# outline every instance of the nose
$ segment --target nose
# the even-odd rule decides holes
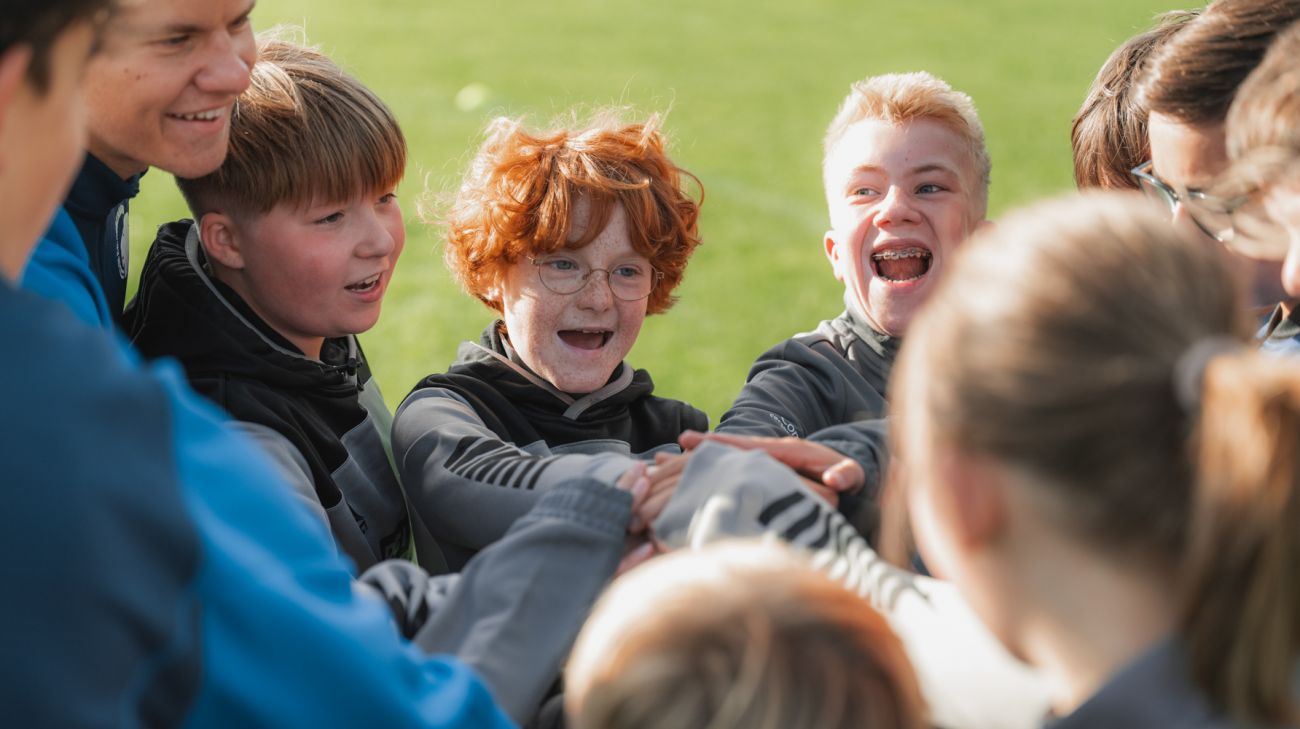
[[[250,29],[246,27],[241,31],[233,33],[219,32],[213,35],[208,45],[208,51],[195,77],[195,85],[204,92],[218,95],[237,96],[249,87],[252,68],[257,56],[255,41]]]
[[[910,196],[900,186],[893,186],[881,203],[877,216],[877,225],[882,226],[917,221],[917,211]]]
[[[612,306],[614,297],[610,285],[609,272],[593,268],[589,273],[582,287],[577,293],[579,307],[599,311],[605,310]]]
[[[372,211],[367,214],[361,241],[357,249],[357,256],[364,258],[378,258],[393,255],[400,250],[404,242],[404,227],[399,225],[396,229],[390,229],[378,215]]]
[[[1290,237],[1290,242],[1287,254],[1283,262],[1281,274],[1283,289],[1290,297],[1300,299],[1300,231],[1294,231]]]

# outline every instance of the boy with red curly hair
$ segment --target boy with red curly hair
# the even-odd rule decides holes
[[[393,430],[394,456],[414,510],[439,541],[453,569],[498,538],[548,490],[576,476],[611,482],[659,452],[680,453],[676,440],[684,430],[707,428],[707,416],[686,403],[654,397],[651,376],[624,363],[647,315],[667,311],[698,241],[699,204],[682,189],[686,179],[698,181],[668,158],[656,116],[644,123],[626,125],[605,117],[587,127],[534,133],[515,120],[495,119],[444,222],[447,228],[446,262],[464,288],[500,315],[475,342],[465,342],[449,371],[424,378],[398,409]],[[669,494],[639,494],[638,516],[648,524]]]

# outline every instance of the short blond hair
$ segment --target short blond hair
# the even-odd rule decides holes
[[[935,120],[957,134],[968,146],[978,178],[977,191],[981,214],[986,210],[991,173],[991,159],[986,147],[984,130],[973,102],[969,95],[951,88],[949,84],[927,72],[902,73],[869,77],[854,83],[828,128],[824,140],[823,170],[850,126],[865,120],[881,120],[893,125],[900,125],[919,119]]]
[[[315,202],[340,202],[361,194],[385,191],[400,182],[406,167],[407,144],[396,119],[379,97],[315,48],[281,39],[287,30],[280,28],[258,35],[259,58],[252,71],[250,86],[238,99],[231,114],[230,147],[226,159],[218,171],[198,179],[177,179],[178,185],[196,219],[209,212],[220,211],[235,215],[260,215],[283,203],[303,208]]]
[[[783,729],[790,726],[826,729],[914,729],[925,725],[919,689],[904,650],[883,619],[861,597],[809,566],[803,558],[781,545],[733,541],[658,558],[617,580],[601,599],[577,641],[566,672],[566,709],[574,729]]]

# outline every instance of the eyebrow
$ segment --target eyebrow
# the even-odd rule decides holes
[[[183,35],[207,32],[208,28],[203,26],[182,23],[180,24],[165,26],[160,35]],[[251,15],[256,5],[256,0],[250,0],[244,10],[237,15],[229,23],[234,23]]]
[[[940,172],[954,175],[958,175],[957,171],[950,166],[939,163],[926,163],[905,170],[907,174],[922,174],[932,172]],[[881,166],[867,164],[858,166],[851,170],[852,174],[863,173],[883,173],[884,169]]]

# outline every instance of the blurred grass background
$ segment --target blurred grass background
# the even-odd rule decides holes
[[[1068,125],[1100,64],[1115,46],[1179,4],[1128,0],[1022,0],[877,2],[750,0],[585,0],[469,2],[318,0],[260,0],[252,18],[258,30],[283,23],[304,27],[306,36],[386,99],[402,123],[410,145],[410,166],[399,194],[408,223],[409,241],[377,326],[361,338],[389,403],[394,407],[421,376],[446,369],[460,340],[476,338],[492,314],[457,288],[443,268],[438,233],[419,221],[416,202],[425,189],[453,191],[488,118],[523,114],[543,124],[577,106],[630,105],[640,113],[665,112],[676,161],[701,179],[706,190],[701,223],[704,243],[693,258],[674,310],[648,320],[628,361],[653,373],[659,395],[690,401],[716,421],[737,392],[753,359],[770,345],[841,311],[841,291],[821,253],[826,217],[819,173],[821,135],[851,82],[871,74],[928,69],[973,97],[982,115],[994,164],[990,214],[1072,187]],[[133,286],[156,226],[187,214],[169,175],[147,174],[131,215]]]

